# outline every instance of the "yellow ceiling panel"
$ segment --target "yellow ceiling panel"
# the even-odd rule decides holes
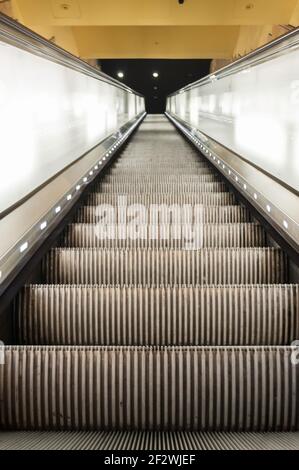
[[[289,23],[297,4],[297,0],[185,0],[184,5],[179,5],[177,0],[37,0],[13,0],[18,6],[26,23],[30,24],[79,25],[85,26],[92,25],[218,25],[256,25]]]
[[[239,33],[239,27],[235,26],[206,26],[198,27],[194,26],[188,27],[181,26],[159,27],[152,26],[140,27],[139,26],[133,27],[114,26],[110,27],[73,27],[72,29],[78,48],[80,56],[86,58],[174,58],[231,58],[233,54],[234,49]]]
[[[51,0],[51,7],[54,18],[59,19],[77,19],[81,18],[81,9],[78,1],[76,0],[69,0],[65,1],[61,0]]]
[[[65,35],[70,37],[69,26],[82,56],[87,58],[114,57],[140,57],[231,58],[234,52],[238,55],[250,50],[265,39],[262,32],[266,26],[271,33],[273,25],[290,24],[299,25],[299,0],[185,0],[184,5],[179,5],[178,0],[10,0],[19,21],[35,30],[41,31],[56,27],[64,28]],[[68,41],[65,47],[69,49]]]

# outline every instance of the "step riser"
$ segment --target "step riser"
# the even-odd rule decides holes
[[[233,348],[225,350],[205,348],[170,349],[88,348],[8,348],[5,354],[5,365],[0,368],[0,382],[2,386],[0,392],[0,428],[12,429],[100,429],[235,430],[298,430],[298,405],[295,394],[299,386],[298,368],[292,365],[290,348],[273,349],[253,348],[243,349]]]
[[[221,178],[216,174],[192,175],[162,175],[160,174],[151,176],[142,174],[136,175],[129,174],[124,176],[121,171],[119,174],[111,175],[105,175],[102,180],[98,181],[95,186],[99,185],[104,182],[111,184],[132,184],[137,185],[141,184],[152,185],[157,185],[158,184],[163,185],[164,183],[171,184],[175,184],[179,185],[183,183],[195,183],[199,184],[201,183],[222,182]]]
[[[46,283],[60,283],[67,284],[78,283],[116,285],[140,285],[213,284],[249,284],[286,283],[286,259],[281,250],[257,248],[255,249],[222,249],[189,251],[185,250],[138,250],[62,249],[52,250],[45,258],[43,264],[44,279]]]
[[[252,218],[249,212],[245,207],[237,206],[227,206],[205,207],[203,206],[201,210],[204,223],[242,223],[251,222]],[[83,206],[78,209],[76,216],[76,223],[95,223],[99,222],[99,209],[95,206]],[[123,210],[120,217],[119,214],[118,207],[114,206],[112,211],[106,210],[105,219],[108,223],[119,223],[122,216],[124,215],[127,221],[131,218],[130,210]],[[167,210],[167,215],[159,214],[158,219],[153,219],[159,223],[168,223],[169,218]],[[187,207],[185,212],[184,205],[181,209],[183,213],[183,218],[187,213],[186,220],[189,220],[190,206]],[[152,212],[150,208],[147,208],[145,213],[148,220],[152,220]],[[194,222],[194,216],[195,206],[191,206],[191,211],[192,217],[191,221]]]
[[[14,322],[19,344],[84,345],[278,345],[289,345],[299,337],[299,286],[259,286],[146,288],[82,286],[31,286],[24,289],[18,297]]]
[[[190,241],[196,243],[197,248],[230,247],[261,247],[266,246],[266,234],[262,227],[254,224],[217,226],[197,224],[181,225],[148,225],[138,226],[138,230],[130,224],[115,225],[99,224],[94,225],[80,224],[73,224],[67,227],[60,239],[59,245],[65,247],[88,247],[111,248],[185,248]]]
[[[154,177],[169,177],[173,178],[177,177],[186,176],[187,178],[191,177],[195,177],[207,175],[211,175],[213,176],[217,175],[215,169],[208,165],[192,166],[181,167],[170,165],[172,164],[164,165],[152,165],[152,166],[132,164],[132,166],[115,166],[108,168],[105,172],[105,176],[110,177],[136,177],[134,178],[143,177],[147,175]]]
[[[132,194],[140,194],[144,193],[148,194],[160,192],[171,193],[177,194],[178,190],[181,195],[181,193],[206,192],[214,192],[212,193],[221,192],[226,192],[228,189],[226,183],[184,183],[180,184],[178,189],[178,185],[174,183],[154,184],[149,184],[145,183],[135,184],[128,183],[126,184],[108,183],[100,183],[95,185],[93,189],[94,192],[109,193]]]
[[[187,204],[199,204],[216,206],[219,205],[224,206],[237,204],[234,194],[228,192],[222,193],[185,193],[175,193],[171,194],[167,193],[137,194],[128,194],[124,195],[120,193],[91,193],[86,197],[87,205],[97,205],[106,204],[124,206],[122,205],[141,204],[146,206],[154,204],[165,204],[169,205],[176,204],[182,205]],[[125,197],[126,204],[121,201]]]

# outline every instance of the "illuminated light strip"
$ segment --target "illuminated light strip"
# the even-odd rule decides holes
[[[24,242],[20,247],[19,249],[20,253],[23,253],[26,249],[27,251],[28,246],[29,246],[28,242]]]

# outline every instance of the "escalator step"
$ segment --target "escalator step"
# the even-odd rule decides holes
[[[57,248],[50,251],[43,260],[43,276],[46,283],[108,284],[128,285],[135,284],[145,285],[178,284],[245,284],[286,283],[286,257],[280,249],[270,248],[240,248],[188,250],[140,249],[115,249],[79,248]]]
[[[139,175],[151,177],[158,177],[169,176],[174,178],[183,175],[190,176],[213,175],[217,174],[214,168],[210,165],[206,163],[204,164],[195,164],[191,166],[187,165],[186,166],[182,165],[179,166],[171,164],[163,164],[163,162],[159,162],[159,164],[147,165],[141,165],[136,162],[131,165],[126,165],[124,161],[122,165],[116,163],[105,171],[105,176],[109,177],[110,176],[135,177],[139,176]]]
[[[102,347],[6,346],[5,351],[5,364],[0,367],[0,429],[68,430],[123,429],[153,430],[250,431],[294,431],[299,429],[298,391],[299,385],[299,369],[292,364],[292,349],[288,347],[236,347],[222,348],[196,347],[182,348]]]
[[[142,204],[146,206],[152,204],[178,204],[180,205],[189,204],[220,205],[224,206],[236,204],[236,199],[233,193],[228,192],[216,193],[209,192],[205,193],[201,192],[190,193],[192,192],[181,193],[178,191],[175,193],[143,193],[137,194],[129,193],[131,194],[111,193],[100,193],[92,192],[88,194],[86,200],[88,205],[97,205],[106,204],[123,206],[127,204],[129,205],[136,204]]]
[[[137,229],[133,223],[129,224],[100,224],[72,224],[68,225],[60,239],[59,245],[63,247],[88,247],[111,248],[182,248],[187,247],[191,244],[198,249],[202,247],[208,248],[221,247],[259,247],[266,246],[266,234],[262,226],[254,223],[244,224],[227,224],[223,225],[217,224],[204,225],[204,224],[189,225],[183,224],[143,225],[139,225]]]
[[[120,451],[127,450],[137,451],[144,450],[150,451],[161,450],[176,451],[197,450],[299,450],[299,432],[211,432],[189,431],[65,431],[15,431],[0,433],[0,450],[102,450],[116,450]]]
[[[183,183],[198,183],[196,184],[219,182],[223,182],[219,175],[215,174],[210,174],[196,175],[192,174],[188,175],[181,174],[177,175],[165,174],[166,175],[158,174],[131,174],[123,175],[121,171],[120,173],[115,174],[111,175],[105,175],[99,180],[95,184],[95,186],[99,186],[103,182],[111,184],[126,184],[137,185],[141,184],[152,185],[164,185],[164,183],[172,184],[173,183],[179,185]]]
[[[198,286],[172,287],[124,287],[45,285],[31,285],[24,288],[17,299],[14,324],[19,344],[56,345],[225,345],[288,345],[299,336],[299,285]]]
[[[200,209],[204,223],[240,223],[251,222],[252,218],[247,208],[235,205],[236,206],[202,206]],[[99,222],[101,217],[105,216],[105,221],[109,223],[119,223],[122,216],[126,220],[130,220],[131,213],[130,209],[122,210],[120,215],[116,205],[109,212],[109,207],[104,213],[104,209],[98,208],[95,206],[83,206],[79,207],[75,219],[76,223],[95,223]],[[163,215],[162,209],[158,219],[154,219],[158,223],[169,223],[169,215],[171,212],[171,205],[165,211],[165,215]],[[182,214],[194,214],[195,206],[186,205],[185,210],[183,206],[179,208]],[[145,216],[147,220],[153,220],[152,212],[151,208],[146,208]],[[191,222],[195,221],[192,217]]]
[[[112,183],[100,182],[94,186],[93,192],[109,193],[132,194],[147,194],[156,193],[160,191],[177,194],[178,190],[178,185],[175,183],[169,183],[165,182],[164,184],[158,183],[142,183],[142,182],[134,184],[129,182],[127,183]],[[202,183],[187,182],[179,184],[179,193],[192,193],[196,192],[201,193],[209,193],[207,192],[218,193],[225,192],[228,190],[226,184],[222,182]]]

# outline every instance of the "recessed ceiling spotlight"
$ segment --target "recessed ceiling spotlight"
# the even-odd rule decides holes
[[[152,76],[155,78],[158,78],[159,77],[159,73],[157,72],[153,72]]]
[[[120,72],[117,72],[117,77],[120,78],[124,78],[124,73],[122,71],[118,71]]]

